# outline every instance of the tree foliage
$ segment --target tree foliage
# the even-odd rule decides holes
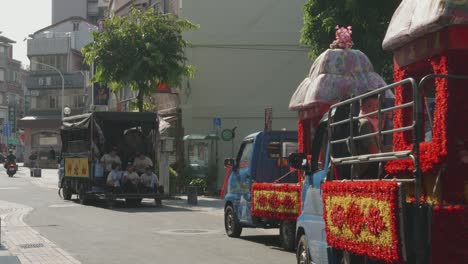
[[[354,44],[353,48],[363,51],[369,58],[373,64],[376,72],[382,75],[387,81],[391,81],[392,71],[392,57],[391,53],[383,51],[381,45],[391,18],[401,0],[386,0],[382,1],[376,0],[309,0],[304,7],[304,25],[302,30],[301,41],[304,44],[310,46],[310,55],[313,60],[329,47],[330,43],[335,39],[335,25],[346,26],[351,25],[353,32],[352,36]]]
[[[194,73],[194,67],[186,64],[185,48],[189,45],[182,37],[183,32],[199,28],[187,20],[183,20],[172,14],[158,14],[152,9],[141,11],[133,8],[127,16],[114,16],[104,21],[101,29],[93,34],[94,41],[85,46],[82,50],[85,62],[90,65],[94,62],[96,71],[93,81],[103,84],[108,84],[113,91],[117,91],[126,85],[138,93],[138,110],[143,112],[143,98],[155,91],[157,85],[163,83],[173,86],[179,85],[184,76],[192,77]]]

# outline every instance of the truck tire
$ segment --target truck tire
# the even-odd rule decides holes
[[[67,185],[62,189],[63,199],[66,200],[71,200],[72,194],[72,190]]]
[[[242,231],[242,227],[239,222],[232,206],[228,205],[225,209],[224,220],[225,224],[225,228],[226,234],[230,237],[236,237],[236,238],[240,237]]]
[[[86,205],[88,201],[86,198],[86,194],[85,190],[83,186],[81,186],[79,190],[79,195],[78,193],[79,199],[79,203],[82,205]]]
[[[295,222],[287,221],[282,221],[280,227],[280,239],[282,248],[283,248],[288,251],[294,251],[295,247],[295,232],[296,224]]]
[[[299,240],[297,247],[296,256],[297,260],[297,264],[308,264],[312,263],[308,246],[308,240],[306,235],[302,235]]]

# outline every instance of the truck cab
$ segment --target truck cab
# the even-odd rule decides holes
[[[295,171],[291,171],[287,161],[288,155],[297,151],[297,132],[293,131],[262,131],[246,136],[241,145],[238,153],[235,159],[227,159],[224,164],[232,169],[227,182],[227,189],[225,197],[225,223],[226,233],[231,237],[239,237],[244,227],[278,228],[281,224],[281,220],[275,219],[271,217],[259,217],[252,213],[253,210],[252,205],[252,186],[255,184],[270,183],[287,184],[298,184],[298,176]]]

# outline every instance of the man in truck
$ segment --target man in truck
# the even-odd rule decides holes
[[[358,155],[373,154],[379,152],[379,144],[381,144],[377,135],[373,136],[362,139],[356,140],[356,151]],[[377,132],[379,129],[379,125],[377,115],[372,115],[366,117],[360,118],[358,122],[358,136],[365,135]],[[355,178],[366,179],[376,178],[378,173],[378,163],[374,162],[370,163],[363,163],[355,165]],[[360,111],[359,116],[365,115],[369,113],[377,111],[378,107],[378,95],[377,94],[365,98],[361,100],[360,105]]]

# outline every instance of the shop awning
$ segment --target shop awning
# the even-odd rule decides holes
[[[27,116],[17,121],[17,124],[18,128],[31,128],[29,129],[38,128],[48,128],[59,129],[61,124],[61,117],[59,116]]]
[[[184,141],[189,140],[218,140],[219,138],[220,137],[215,134],[210,134],[206,135],[200,134],[191,134],[183,137],[183,139]]]

